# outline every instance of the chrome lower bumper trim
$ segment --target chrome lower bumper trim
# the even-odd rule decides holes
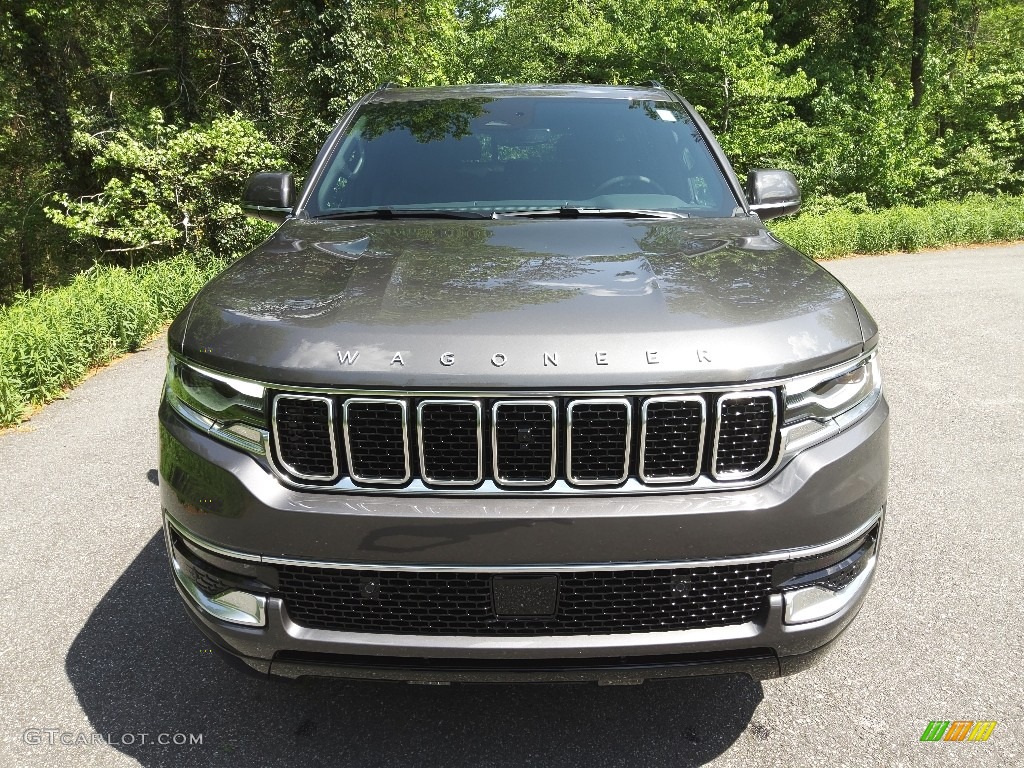
[[[165,522],[177,533],[200,548],[229,558],[272,565],[289,565],[341,570],[416,571],[436,572],[549,573],[581,571],[606,571],[648,569],[670,569],[724,566],[763,562],[777,562],[816,556],[839,548],[863,536],[877,524],[882,514],[881,508],[865,523],[847,535],[821,545],[732,558],[674,561],[534,564],[524,565],[470,565],[383,563],[340,563],[260,555],[236,552],[209,543],[190,532],[165,514]]]
[[[236,590],[227,590],[214,595],[209,595],[202,590],[183,568],[172,552],[171,563],[175,576],[183,588],[202,610],[215,618],[230,623],[258,627],[266,626],[266,597]]]
[[[787,625],[803,624],[828,618],[836,614],[850,603],[857,599],[872,578],[877,562],[876,556],[872,555],[862,573],[847,585],[836,591],[817,585],[813,585],[783,593],[785,608],[784,620]]]

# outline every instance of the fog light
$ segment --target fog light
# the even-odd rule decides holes
[[[203,611],[218,619],[226,622],[249,626],[265,626],[266,622],[265,608],[267,599],[261,595],[257,595],[235,589],[220,589],[212,590],[208,586],[205,591],[190,574],[193,569],[184,567],[178,558],[178,552],[172,554],[172,566],[176,577],[186,591]]]
[[[876,559],[873,555],[864,564],[859,574],[841,589],[832,589],[819,584],[815,584],[783,593],[785,605],[785,623],[790,624],[806,623],[826,618],[837,613],[858,597],[869,580],[874,569]]]

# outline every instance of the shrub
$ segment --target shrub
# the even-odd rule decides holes
[[[19,297],[11,306],[0,310],[0,426],[16,423],[20,419],[27,404],[41,404],[58,397],[65,389],[80,381],[89,369],[125,352],[136,350],[166,322],[173,318],[201,286],[224,267],[224,262],[217,260],[201,262],[185,257],[177,257],[129,270],[118,267],[95,267],[81,274],[68,286]]]
[[[20,390],[20,382],[13,378],[10,372],[4,369],[2,361],[0,361],[0,425],[6,425],[16,423],[20,420],[24,407],[24,402]]]
[[[827,259],[855,253],[882,253],[892,251],[914,251],[926,248],[1024,239],[1024,198],[972,196],[958,202],[940,202],[918,207],[899,206],[881,211],[853,213],[843,209],[833,209],[823,213],[806,212],[794,218],[770,222],[770,229],[780,238],[812,257]]]

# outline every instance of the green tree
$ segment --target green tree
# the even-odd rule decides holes
[[[639,83],[654,78],[685,95],[708,121],[740,173],[755,165],[779,165],[796,171],[810,206],[883,205],[1024,191],[1024,4],[1017,0],[701,0],[686,3],[649,0],[259,0],[126,0],[117,4],[75,0],[11,0],[0,8],[0,169],[8,183],[0,191],[0,304],[18,292],[65,281],[95,260],[127,264],[187,249],[229,255],[255,237],[234,208],[243,172],[281,162],[301,174],[332,127],[358,97],[386,81],[409,86],[486,81]]]
[[[253,172],[282,163],[280,156],[250,122],[236,116],[218,117],[206,126],[198,124],[184,129],[163,124],[156,110],[149,125],[83,139],[94,152],[94,171],[105,180],[98,194],[74,198],[65,193],[56,195],[56,206],[47,210],[52,219],[68,229],[76,238],[111,244],[106,253],[127,255],[127,264],[134,264],[136,253],[144,261],[186,250],[193,254],[222,257],[237,255],[268,234],[267,227],[244,217],[238,204],[245,179]]]
[[[504,5],[504,12],[482,28],[482,45],[474,53],[473,73],[483,79],[522,81],[640,83],[654,78],[691,99],[714,130],[740,172],[755,165],[791,163],[804,125],[796,116],[792,101],[809,93],[814,85],[797,64],[804,47],[779,46],[765,33],[769,19],[765,3],[735,3],[725,6],[705,0],[684,4],[667,4],[650,0],[574,0],[568,3],[548,0],[512,0]]]
[[[280,12],[279,18],[287,20],[281,43],[292,68],[280,78],[293,96],[289,107],[295,125],[301,126],[301,134],[295,137],[293,157],[309,159],[345,110],[361,96],[384,82],[416,86],[446,84],[456,79],[460,29],[453,3],[437,0],[409,3],[396,0],[345,0],[335,3],[306,0]]]

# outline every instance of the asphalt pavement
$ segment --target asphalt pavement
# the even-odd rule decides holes
[[[264,682],[241,675],[218,659],[188,621],[170,582],[160,540],[155,417],[165,358],[163,338],[101,372],[18,428],[0,433],[0,588],[6,628],[0,635],[0,766],[172,765],[177,766],[586,766],[815,766],[1024,765],[1024,567],[1024,245],[1013,246],[841,260],[826,265],[859,296],[882,326],[883,373],[892,411],[892,477],[885,539],[875,586],[855,624],[822,665],[790,678],[762,683],[728,676],[619,687],[537,685],[432,687],[328,681]],[[987,742],[922,743],[919,736],[930,720],[995,720],[998,724]]]

